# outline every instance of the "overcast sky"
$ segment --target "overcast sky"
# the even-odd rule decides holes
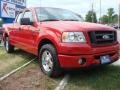
[[[89,9],[90,10],[92,7],[92,3],[94,3],[94,10],[96,11],[98,18],[100,14],[99,15],[100,11],[100,7],[99,3],[100,5],[100,0],[27,0],[27,7],[44,6],[42,7],[54,7],[63,8],[71,10],[80,14],[84,17],[85,17],[85,16]],[[116,13],[118,13],[118,4],[120,1],[120,0],[101,0],[102,2],[102,15],[106,13],[108,8],[112,7],[114,8]]]

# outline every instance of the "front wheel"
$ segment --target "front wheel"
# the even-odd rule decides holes
[[[5,37],[4,44],[5,49],[7,53],[12,53],[14,50],[14,46],[10,44],[9,39],[8,37]]]
[[[39,55],[40,66],[42,71],[47,75],[51,77],[56,77],[60,75],[61,73],[60,64],[59,66],[58,58],[56,50],[53,45],[49,44],[46,44],[45,46],[44,44],[40,50]]]

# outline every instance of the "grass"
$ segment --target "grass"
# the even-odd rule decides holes
[[[120,67],[118,66],[114,66],[108,65],[110,66],[107,66],[100,68],[95,69],[86,71],[78,71],[71,73],[71,77],[69,82],[68,83],[68,84],[65,89],[66,90],[120,90]],[[119,38],[120,31],[118,31],[118,39],[120,43],[120,36]]]
[[[1,84],[0,87],[1,85],[3,89],[4,87],[8,88],[12,86],[13,85],[9,86],[9,85],[13,83],[14,84],[19,83],[18,88],[19,86],[20,90],[24,90],[23,86],[24,87],[25,87],[31,90],[37,89],[35,90],[41,90],[41,88],[47,88],[44,90],[54,90],[54,89],[59,83],[63,77],[62,75],[60,78],[54,79],[50,78],[42,73],[40,70],[37,60],[35,61],[28,66],[22,69],[14,74],[10,77],[9,76],[8,80],[3,81],[3,85],[1,82],[2,86]],[[5,48],[0,47],[0,77],[1,77],[6,74],[13,70],[14,69],[15,69],[27,62],[34,58],[36,57],[32,55],[20,50],[15,50],[14,53],[8,54],[6,52],[4,49]],[[17,87],[13,87],[12,89],[17,89]],[[9,79],[13,77],[14,77],[13,79]],[[17,79],[17,83],[16,81]]]
[[[14,69],[22,65],[30,60],[34,58],[34,56],[24,52],[20,50],[15,50],[15,52],[11,54],[7,54],[3,47],[0,47],[0,77]]]
[[[120,67],[116,66],[107,66],[100,68],[87,71],[81,71],[80,73],[80,71],[72,73],[71,76],[70,81],[69,81],[67,86],[66,86],[65,90],[120,90]]]
[[[18,72],[17,71],[16,75],[20,75],[20,76],[24,77],[23,74],[24,72],[24,74],[29,70],[31,70],[31,73],[28,74],[31,75],[27,77],[32,80],[32,84],[30,85],[34,85],[31,87],[31,90],[37,89],[38,90],[40,90],[38,89],[42,90],[42,89],[39,88],[46,88],[44,90],[54,90],[60,82],[63,77],[64,76],[62,76],[58,78],[51,78],[47,76],[40,72],[40,67],[39,69],[38,63],[35,62],[33,63],[27,67],[26,67]],[[33,72],[38,72],[34,75],[32,75]],[[27,89],[29,90],[29,88]]]
[[[70,73],[71,77],[69,81],[67,87],[66,85],[65,90],[120,90],[120,67],[118,66],[109,66],[111,65],[107,66],[90,70],[86,71],[71,71]],[[15,50],[15,52],[11,54],[7,54],[4,49],[5,48],[0,47],[0,77],[14,69],[22,65],[35,57],[35,56],[32,55],[27,53],[20,50]],[[63,77],[61,77],[57,79],[53,79],[48,77],[44,75],[41,77],[40,78],[38,74],[38,78],[34,77],[31,79],[32,81],[33,86],[37,86],[42,85],[44,84],[47,89],[48,90],[53,90],[59,83],[62,78]],[[37,61],[31,64],[33,65],[29,65],[28,67],[33,67],[31,68],[37,69],[34,67],[38,67]],[[26,68],[21,70],[16,74],[18,74],[20,78],[21,72],[25,72],[25,71],[30,69],[26,67]],[[38,71],[39,73],[39,68]]]

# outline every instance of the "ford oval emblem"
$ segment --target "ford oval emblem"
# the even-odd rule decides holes
[[[109,39],[110,38],[109,35],[103,35],[103,37],[101,38],[105,39]]]

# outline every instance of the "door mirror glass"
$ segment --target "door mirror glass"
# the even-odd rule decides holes
[[[21,18],[20,23],[22,25],[33,25],[34,23],[30,21],[30,18]]]

